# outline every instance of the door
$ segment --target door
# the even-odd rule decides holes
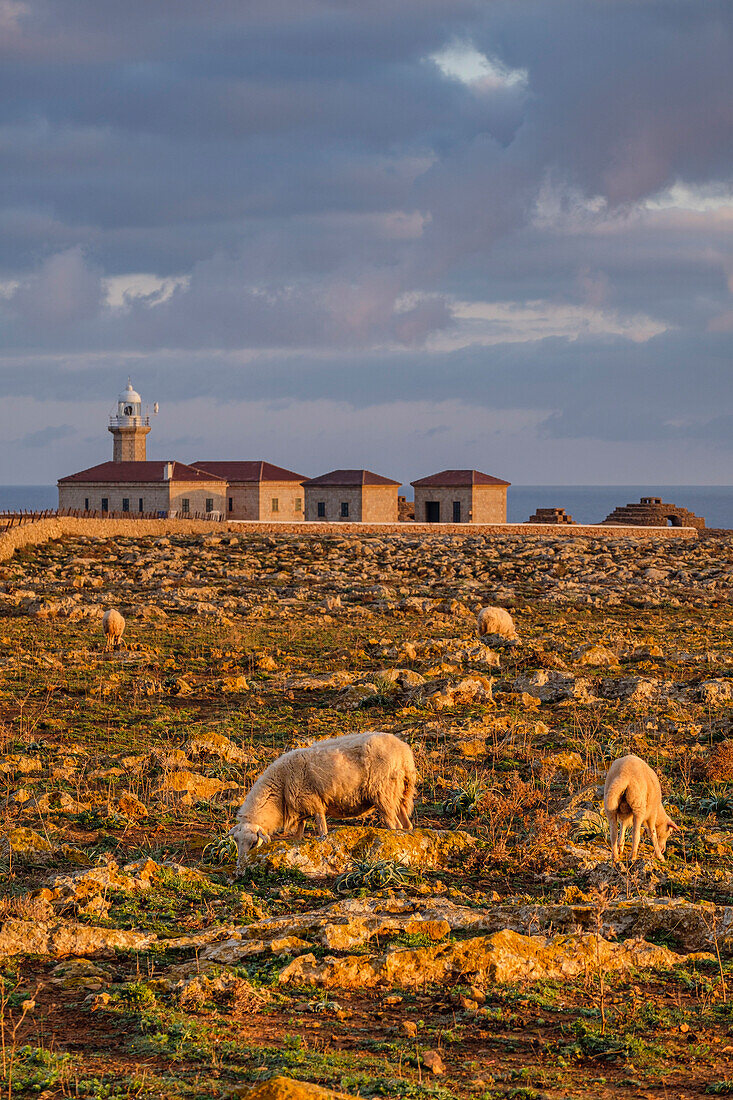
[[[425,504],[425,521],[429,523],[440,523],[440,503],[436,501],[427,501]]]
[[[461,523],[461,501],[452,501],[453,515],[453,523]]]

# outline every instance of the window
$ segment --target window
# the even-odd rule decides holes
[[[182,498],[181,503],[181,509],[182,513],[187,514],[190,512],[190,502],[189,498]]]
[[[213,498],[206,498],[206,505],[205,509],[207,513],[213,511]]]
[[[143,504],[143,498],[139,498],[138,505],[138,509],[139,513],[143,513],[144,509]]]
[[[295,512],[302,512],[302,498],[295,498],[294,507]]]
[[[129,498],[122,498],[122,512],[129,512],[130,508],[129,505],[130,503]]]
[[[229,512],[233,511],[233,498],[229,496],[228,501],[228,510]]]
[[[85,511],[89,511],[89,498],[85,498],[84,509]]]
[[[349,502],[341,502],[340,509],[340,514],[341,518],[349,518]]]
[[[101,509],[104,513],[109,510],[109,502],[108,498],[101,498]]]
[[[323,501],[319,501],[317,504],[317,518],[326,518],[326,503]]]
[[[271,512],[275,513],[279,512],[279,498],[272,498],[271,503]]]
[[[461,501],[453,501],[453,523],[461,523]]]

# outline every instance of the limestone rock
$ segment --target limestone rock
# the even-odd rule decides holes
[[[706,681],[700,684],[697,692],[699,701],[704,704],[710,706],[718,706],[722,704],[729,703],[733,698],[733,680],[721,680],[720,679]]]
[[[503,930],[490,936],[474,937],[455,943],[415,949],[394,948],[379,955],[365,955],[336,958],[330,955],[318,961],[312,953],[296,958],[281,971],[278,980],[281,984],[311,985],[323,988],[364,988],[400,986],[407,988],[422,988],[427,983],[447,984],[454,981],[497,982],[502,983],[573,978],[595,970],[600,965],[606,972],[651,967],[669,968],[681,962],[683,957],[663,948],[640,940],[613,943],[589,933],[551,936],[525,936],[509,930]]]
[[[335,950],[347,950],[366,944],[372,939],[403,933],[428,935],[433,940],[443,939],[453,930],[496,930],[499,923],[486,912],[458,905],[449,898],[436,897],[421,898],[388,896],[361,898],[343,898],[320,909],[298,914],[267,918],[236,930],[233,936],[213,944],[202,952],[201,958],[228,964],[232,964],[249,955],[264,952],[267,943],[286,935],[306,938]]]
[[[588,680],[577,678],[572,674],[554,670],[540,669],[530,673],[521,675],[514,680],[512,686],[513,692],[530,694],[541,701],[551,703],[569,699],[574,699],[580,702],[587,702],[593,699]]]
[[[618,658],[614,652],[603,645],[591,643],[586,643],[575,650],[572,654],[572,659],[583,665],[593,667],[613,667],[619,664]]]
[[[233,782],[226,782],[184,769],[169,773],[158,788],[157,792],[164,800],[180,802],[185,805],[191,805],[197,802],[205,802],[229,790],[235,790],[239,786]]]
[[[120,812],[130,817],[148,817],[148,810],[144,803],[128,790],[122,790],[117,798],[117,807]]]
[[[29,921],[12,918],[5,921],[0,929],[0,959],[20,955],[39,955],[60,958],[68,956],[113,955],[118,950],[144,950],[156,940],[156,934],[88,926],[70,921]]]
[[[54,846],[42,835],[28,828],[18,827],[9,830],[4,839],[13,855],[24,857],[46,854],[54,851]]]
[[[463,831],[449,831],[416,829],[409,833],[369,827],[346,826],[332,831],[324,839],[277,840],[250,851],[248,865],[265,866],[271,870],[298,870],[307,875],[316,876],[331,875],[346,870],[353,859],[374,861],[381,860],[395,860],[412,867],[427,869],[438,869],[467,854],[475,845],[475,840]]]
[[[213,756],[231,763],[239,763],[246,764],[251,762],[252,757],[228,738],[212,731],[200,734],[186,742],[184,750],[189,757],[206,756]]]
[[[244,1095],[243,1100],[357,1100],[352,1094],[337,1093],[313,1084],[298,1081],[290,1078],[280,1077],[275,1077],[258,1085]]]

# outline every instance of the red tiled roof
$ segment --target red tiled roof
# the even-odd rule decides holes
[[[482,485],[503,486],[509,486],[511,483],[474,470],[446,470],[411,482],[412,487],[450,487]]]
[[[361,469],[357,470],[335,470],[310,480],[305,481],[304,485],[308,487],[328,486],[341,487],[346,487],[370,485],[389,486],[393,485],[398,486],[402,483],[392,480],[367,470]]]
[[[195,468],[212,473],[227,480],[231,483],[254,483],[263,481],[284,482],[291,481],[301,483],[307,479],[303,476],[262,460],[240,461],[216,461],[198,461],[192,464]]]
[[[60,479],[57,484],[80,483],[156,483],[165,481],[165,468],[169,463],[162,461],[141,461],[119,462],[109,461]],[[215,475],[207,473],[188,465],[174,461],[169,464],[173,466],[172,481],[195,481],[210,482],[223,480]]]

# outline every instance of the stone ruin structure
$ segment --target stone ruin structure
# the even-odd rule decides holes
[[[538,508],[534,514],[530,516],[528,522],[534,524],[569,525],[576,524],[571,515],[568,515],[563,508]]]
[[[652,497],[642,497],[639,503],[632,503],[618,507],[603,521],[604,524],[661,527],[671,526],[678,527],[692,527],[700,530],[705,528],[705,519],[682,507],[662,502],[662,498]]]

